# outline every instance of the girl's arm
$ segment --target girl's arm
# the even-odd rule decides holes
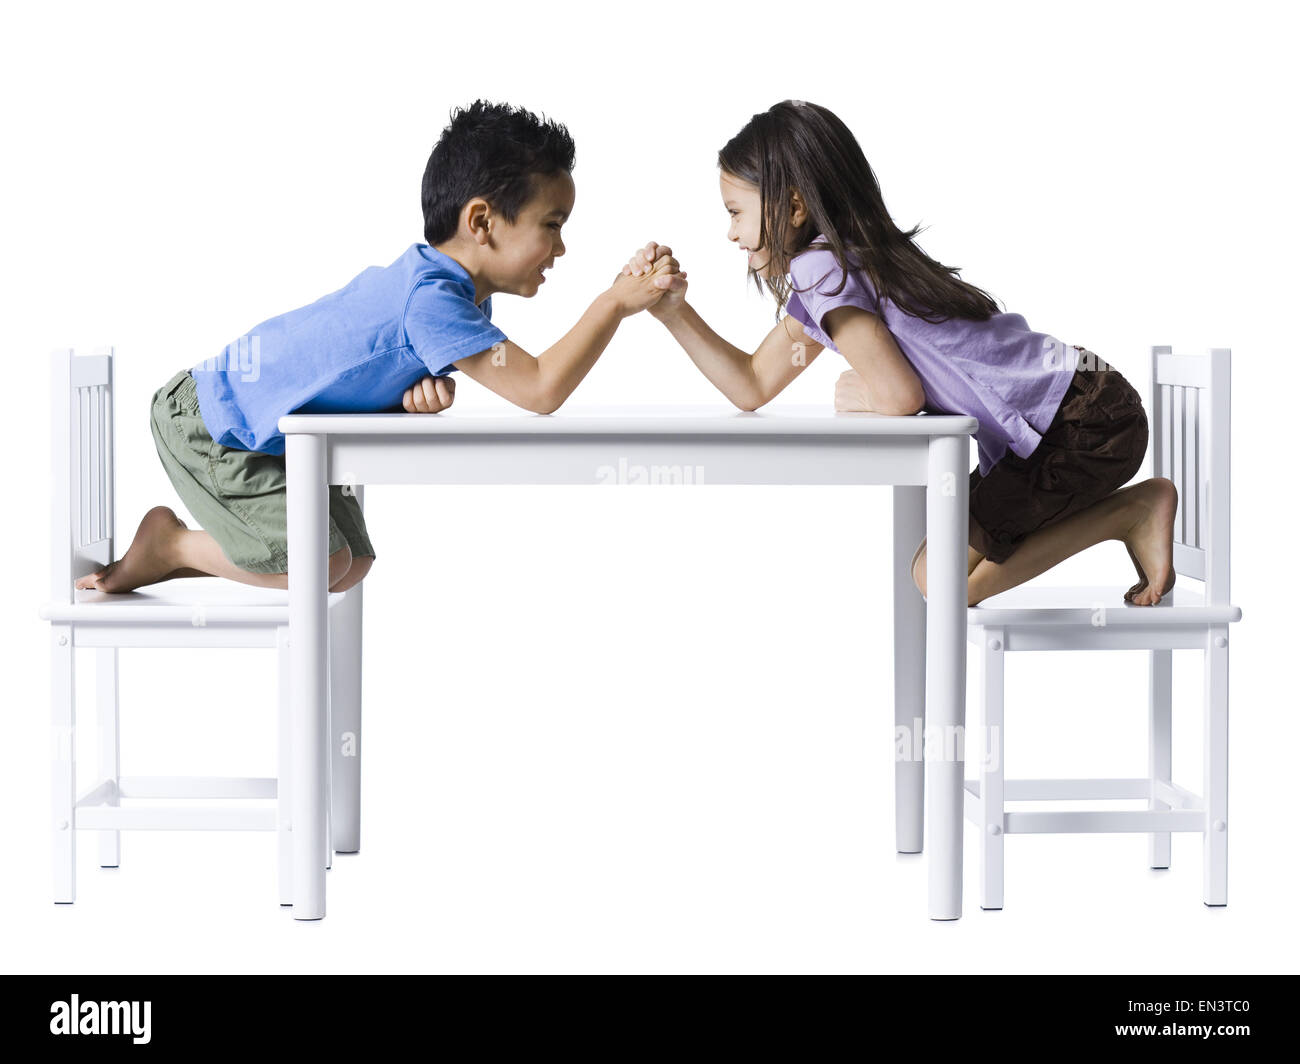
[[[822,346],[806,334],[798,322],[788,317],[779,322],[751,355],[720,337],[685,300],[686,285],[682,282],[649,309],[650,313],[664,324],[705,376],[735,405],[744,411],[753,411],[780,393],[822,350]],[[671,248],[651,242],[634,254],[622,272],[636,276],[655,268],[660,257],[671,257]],[[679,278],[684,282],[686,271],[680,271]]]
[[[751,411],[769,402],[803,371],[822,350],[822,346],[806,334],[800,324],[790,317],[783,318],[771,331],[752,355],[729,343],[717,334],[683,298],[655,313],[700,370],[731,402],[742,410]]]
[[[709,380],[741,409],[754,410],[778,394],[824,349],[789,315],[776,326],[751,357],[718,336],[685,300],[685,284],[653,305],[649,313],[661,320]],[[891,415],[912,415],[924,408],[926,397],[921,380],[878,315],[855,306],[837,306],[824,315],[821,325],[853,370],[841,376],[836,393],[836,410],[862,410]],[[658,256],[671,256],[670,248],[651,243],[636,253],[623,270],[634,274],[651,269]]]
[[[827,312],[822,319],[822,326],[856,374],[856,379],[841,377],[841,385],[837,387],[837,410],[862,409],[890,415],[910,415],[922,410],[926,401],[924,388],[917,374],[878,315],[854,306],[839,306]],[[841,405],[855,389],[862,392],[862,406]]]

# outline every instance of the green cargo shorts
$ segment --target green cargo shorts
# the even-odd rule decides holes
[[[288,571],[285,457],[228,447],[214,442],[201,417],[193,375],[184,369],[154,394],[151,406],[151,428],[160,459],[178,495],[205,531],[212,535],[228,559],[238,568],[257,573],[284,573]],[[329,487],[329,554],[348,546],[354,558],[374,556],[359,503],[353,494],[345,494],[342,486]]]

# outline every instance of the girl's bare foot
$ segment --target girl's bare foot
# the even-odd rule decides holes
[[[185,531],[187,527],[169,507],[157,506],[148,511],[139,525],[135,537],[125,555],[99,572],[79,578],[75,586],[79,589],[90,589],[111,593],[121,593],[168,579],[179,568],[174,549],[178,533]]]
[[[1134,566],[1138,576],[1138,582],[1129,589],[1124,596],[1125,601],[1132,602],[1134,596],[1144,590],[1148,585],[1146,575],[1142,567],[1133,551],[1132,547],[1125,543],[1126,549]]]
[[[1141,514],[1122,538],[1144,579],[1124,596],[1133,605],[1145,606],[1157,605],[1174,585],[1176,578],[1172,562],[1172,534],[1178,499],[1177,487],[1167,478],[1159,477],[1143,482],[1134,493],[1134,502]]]

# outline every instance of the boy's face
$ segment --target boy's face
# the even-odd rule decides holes
[[[528,297],[535,295],[544,280],[543,271],[553,266],[554,260],[566,252],[560,230],[573,209],[576,191],[572,177],[566,172],[548,175],[534,175],[532,179],[533,194],[521,209],[514,224],[498,219],[491,262],[492,288],[497,291]]]
[[[767,250],[759,247],[762,202],[758,187],[722,171],[720,175],[720,187],[724,205],[731,216],[727,236],[730,241],[737,243],[746,254],[748,264],[763,279],[767,279],[770,256]]]

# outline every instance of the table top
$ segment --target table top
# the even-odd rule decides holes
[[[975,417],[951,415],[892,416],[861,412],[836,412],[831,405],[778,405],[747,413],[728,404],[692,404],[595,405],[567,404],[554,414],[543,415],[521,410],[457,408],[434,415],[396,413],[372,414],[291,414],[278,419],[279,431],[285,434],[406,437],[527,435],[534,436],[587,434],[600,435],[873,436],[922,436],[973,434],[979,426]]]

